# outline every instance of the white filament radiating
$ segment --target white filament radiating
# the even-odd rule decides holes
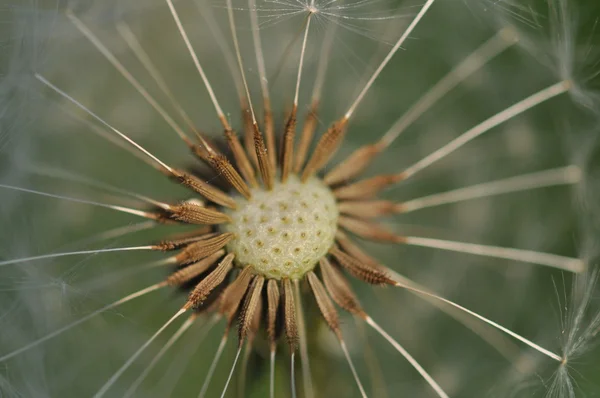
[[[270,380],[269,384],[270,398],[274,398],[275,396],[275,365],[276,349],[272,348],[270,352],[270,375],[269,380]]]
[[[241,343],[238,348],[237,352],[226,382],[221,395],[221,398],[224,398],[229,385],[235,370],[243,345]]]
[[[411,245],[433,248],[470,254],[489,257],[499,258],[547,266],[575,273],[583,272],[586,269],[585,262],[580,259],[535,251],[484,245],[453,241],[419,237],[409,236],[403,238],[404,243]]]
[[[240,74],[242,79],[243,85],[247,99],[249,108],[251,115],[253,124],[256,125],[257,123],[255,114],[251,99],[251,97],[244,69],[237,33],[233,11],[232,0],[226,0],[227,7],[229,24],[230,28],[236,56]]]
[[[224,114],[220,106],[213,89],[203,69],[184,28],[177,12],[173,4],[172,0],[166,0],[168,6],[182,38],[194,63],[194,64],[202,79],[210,97],[216,111],[217,115],[226,128],[228,127]]]
[[[199,394],[197,398],[203,398],[205,395],[217,365],[222,354],[228,339],[227,334],[224,334],[221,340],[210,367],[204,381]]]
[[[446,75],[431,88],[410,107],[384,135],[379,142],[385,147],[389,146],[401,133],[449,92],[461,82],[470,76],[484,66],[502,52],[517,42],[515,32],[511,29],[507,28],[502,30],[479,47]]]
[[[297,395],[296,390],[296,384],[295,377],[296,379],[295,370],[295,351],[293,351],[290,356],[290,382],[291,396],[292,398],[296,398]]]
[[[440,398],[447,398],[449,397],[444,391],[422,366],[418,362],[396,341],[375,322],[372,318],[367,316],[364,320],[372,327],[392,345],[421,375],[427,382],[436,392]]]
[[[260,36],[258,18],[256,6],[256,0],[249,0],[251,26],[253,38],[254,50],[255,51],[260,83],[261,87],[261,91],[265,105],[270,104],[270,97],[263,50]]]
[[[129,26],[123,22],[117,23],[117,29],[138,60],[150,75],[157,85],[159,89],[163,92],[173,107],[180,115],[183,120],[192,131],[194,131],[195,127],[194,123],[178,101],[161,74]]]
[[[144,211],[116,205],[112,205],[83,199],[73,198],[65,196],[19,187],[2,184],[0,184],[0,188],[8,189],[21,192],[29,193],[41,196],[64,200],[72,202],[91,205],[110,209],[142,217],[147,218],[151,217],[150,213]]]
[[[116,371],[113,375],[101,388],[94,396],[93,398],[99,398],[103,397],[106,393],[118,379],[133,363],[150,344],[172,323],[179,317],[184,314],[187,310],[184,308],[182,308],[172,317],[133,354],[126,362],[123,366]]]
[[[294,289],[298,334],[300,357],[302,368],[302,374],[304,389],[304,391],[306,398],[314,398],[314,392],[307,345],[306,330],[303,307],[301,298],[299,280],[294,280]]]
[[[405,213],[425,208],[454,203],[480,198],[541,188],[564,185],[575,184],[581,182],[582,172],[579,167],[571,165],[564,167],[526,174],[495,181],[488,182],[414,199],[401,203],[401,211]]]
[[[54,179],[58,179],[70,182],[74,182],[94,188],[125,196],[145,202],[151,205],[157,206],[166,209],[169,205],[165,203],[155,200],[147,196],[114,186],[110,184],[99,181],[71,171],[45,166],[33,167],[28,169],[30,173]]]
[[[35,77],[44,84],[63,97],[78,107],[96,120],[115,133],[135,147],[167,171],[173,172],[173,169],[160,160],[119,130],[109,124],[89,109],[62,90],[53,84],[41,75],[36,73]]]
[[[573,84],[569,81],[561,81],[538,92],[520,101],[491,117],[467,131],[449,143],[424,158],[405,170],[401,175],[405,178],[410,177],[453,152],[472,140],[497,126],[538,105],[568,91]]]
[[[427,1],[401,36],[381,63],[372,75],[364,87],[348,110],[345,115],[345,119],[349,119],[352,115],[356,108],[379,75],[414,29],[429,9],[435,0],[427,0]]]
[[[0,266],[4,266],[14,264],[40,260],[71,256],[96,254],[116,252],[148,250],[154,250],[154,246],[149,245],[143,246],[121,247],[117,248],[97,249],[77,251],[57,253],[53,253],[35,256],[14,259],[2,261],[0,262]]]
[[[69,10],[67,12],[67,16],[76,27],[94,46],[123,76],[161,116],[169,125],[182,139],[187,140],[187,137],[181,128],[136,79],[118,60],[114,55],[82,21],[78,18]]]
[[[117,307],[125,303],[166,286],[164,283],[159,283],[140,290],[124,297],[93,312],[65,326],[18,349],[0,357],[0,362],[5,361],[37,346],[69,330],[102,313]]]
[[[367,398],[367,395],[358,376],[358,374],[356,370],[352,361],[346,345],[343,340],[340,339],[340,344],[343,352],[348,363],[356,383],[358,387],[363,398]]]
[[[197,317],[195,313],[188,318],[168,341],[163,345],[158,353],[151,361],[144,370],[132,384],[122,397],[124,398],[128,398],[132,396],[143,381],[158,362],[166,353],[183,335],[192,325]]]
[[[307,43],[310,25],[313,14],[314,13],[310,12],[307,18],[303,40],[302,45],[297,75],[295,92],[293,105],[297,107],[298,105],[299,93],[300,89],[303,66]]]
[[[499,324],[449,300],[437,295],[424,290],[413,287],[408,285],[403,282],[397,280],[394,272],[389,272],[396,280],[396,286],[401,288],[406,289],[431,298],[438,300],[470,315],[501,331],[522,342],[532,348],[554,360],[560,362],[564,361],[562,357],[521,336],[507,328],[500,325]]]

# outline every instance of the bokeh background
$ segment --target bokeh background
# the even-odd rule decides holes
[[[599,41],[595,26],[600,10],[594,1],[533,1],[524,3],[439,0],[389,64],[353,117],[345,142],[333,162],[341,160],[359,146],[379,139],[415,100],[483,42],[508,25],[517,31],[521,41],[462,83],[406,130],[369,170],[368,174],[399,172],[484,119],[531,94],[566,77],[579,84],[576,93],[551,100],[494,129],[411,179],[386,192],[385,197],[400,201],[468,185],[571,164],[584,169],[584,181],[576,187],[554,187],[441,206],[387,219],[388,227],[400,233],[535,250],[583,258],[593,267],[597,262],[599,222],[598,214],[599,104],[596,97]],[[198,128],[218,140],[221,129],[205,90],[163,1],[9,1],[1,6],[0,183],[102,202],[132,204],[84,183],[82,179],[106,183],[163,201],[190,198],[190,193],[166,180],[134,156],[95,133],[102,128],[39,83],[32,75],[39,72],[167,163],[185,167],[198,164],[169,126],[69,22],[63,11],[71,7],[163,105],[169,104],[116,31],[116,23],[128,23]],[[557,363],[513,341],[503,338],[500,351],[426,301],[407,292],[352,283],[367,312],[412,353],[452,397],[544,397]],[[434,250],[362,242],[362,246],[392,269],[558,353],[565,334],[561,320],[576,313],[571,298],[573,275],[539,266]],[[165,270],[141,268],[161,255],[154,253],[115,253],[27,263],[0,268],[0,355],[19,347],[125,295],[161,280]],[[0,395],[8,397],[90,396],[181,305],[184,295],[164,290],[145,297],[96,318],[0,366]],[[327,18],[316,17],[309,39],[300,103],[301,113],[307,111],[325,31],[338,24],[318,118],[320,132],[346,111],[352,99],[416,13],[421,3],[406,1],[347,1],[349,8],[328,10]],[[85,241],[104,231],[144,220],[83,204],[0,190],[0,257],[4,259],[60,251],[147,244],[177,230],[163,226],[100,242]],[[344,313],[343,330],[358,370],[372,397],[434,397],[433,392],[410,365],[382,339]],[[219,38],[231,46],[224,1],[182,0],[175,2],[217,96],[233,125],[241,131],[238,93],[210,24],[221,30]],[[223,330],[219,324],[201,342],[202,326],[200,321],[165,356],[137,392],[140,397],[197,397]],[[299,53],[297,45],[283,55],[302,27],[304,15],[285,16],[286,10],[301,3],[258,2],[268,74],[272,77],[281,64],[281,73],[269,82],[279,129],[292,99]],[[359,396],[345,360],[310,296],[305,301],[311,364],[318,397]],[[245,386],[236,379],[228,395],[263,396],[268,393],[267,348],[260,342],[249,363]],[[598,352],[593,345],[571,365],[579,396],[600,396]],[[246,2],[234,4],[245,65],[255,103],[259,104],[259,87]],[[172,326],[124,375],[108,396],[121,396],[175,330]],[[214,377],[208,396],[219,396],[237,347],[233,335]],[[277,396],[287,396],[289,385],[287,352],[281,350],[277,370]],[[593,296],[582,325],[599,313]],[[579,283],[594,283],[589,273],[580,276]],[[317,6],[333,7],[317,0]]]

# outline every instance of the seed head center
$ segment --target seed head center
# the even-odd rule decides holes
[[[233,221],[223,227],[224,231],[235,233],[234,237],[227,246],[228,251],[234,253],[238,266],[252,265],[257,272],[268,278],[279,279],[284,278],[299,279],[314,268],[319,259],[325,255],[333,244],[337,227],[338,209],[332,192],[320,179],[312,178],[303,183],[296,175],[290,175],[285,183],[277,182],[270,192],[258,187],[252,190],[252,197],[249,201],[241,197],[236,198],[238,209],[226,211]]]

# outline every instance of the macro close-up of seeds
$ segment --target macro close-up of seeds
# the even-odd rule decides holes
[[[600,293],[598,285],[600,236],[600,4],[589,0],[6,0],[1,5],[0,122],[0,397],[591,397],[600,396]]]

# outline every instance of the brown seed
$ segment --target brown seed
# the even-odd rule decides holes
[[[336,233],[336,240],[339,244],[343,250],[351,256],[362,262],[370,265],[381,270],[383,268],[374,258],[370,256],[362,250],[355,244],[350,240],[350,238],[339,229]]]
[[[316,101],[311,104],[311,108],[306,116],[300,138],[297,148],[297,151],[294,163],[294,172],[299,174],[304,164],[313,137],[317,126],[317,117],[318,101]]]
[[[162,241],[157,244],[156,247],[163,251],[168,251],[177,249],[187,245],[213,236],[214,235],[209,232],[213,229],[209,226],[206,226],[194,231],[182,234],[175,235],[171,238]]]
[[[221,299],[219,305],[219,312],[225,315],[228,321],[228,325],[231,325],[240,304],[247,290],[253,275],[253,266],[247,265],[236,278],[224,291],[221,296]]]
[[[272,351],[276,345],[277,333],[277,318],[280,296],[278,285],[276,280],[270,279],[267,284],[267,299],[268,303],[267,326],[267,331]]]
[[[340,307],[353,314],[360,316],[362,316],[364,313],[356,297],[352,291],[349,285],[340,272],[331,264],[328,259],[324,257],[320,259],[320,268],[325,286],[331,297]]]
[[[291,281],[286,278],[282,280],[283,287],[284,315],[284,323],[286,335],[291,350],[293,353],[297,349],[299,337],[296,315],[296,309]]]
[[[309,284],[312,290],[318,306],[324,318],[328,325],[340,340],[342,339],[340,330],[338,314],[331,300],[317,276],[312,271],[307,274]]]
[[[381,175],[370,178],[337,188],[334,191],[334,195],[339,200],[349,200],[370,199],[377,195],[380,191],[389,186],[402,180],[404,178],[397,174],[392,175]]]
[[[366,200],[364,201],[344,201],[339,203],[338,206],[340,213],[346,214],[361,218],[372,218],[390,214],[398,211],[398,206],[395,202],[384,200]]]
[[[271,163],[268,157],[267,149],[262,135],[259,130],[257,125],[254,125],[254,146],[256,150],[256,155],[258,160],[259,168],[263,182],[268,190],[271,190],[273,187],[273,172]]]
[[[338,221],[339,225],[349,231],[365,239],[388,242],[398,242],[400,238],[395,234],[374,223],[365,220],[361,220],[345,216],[339,216]]]
[[[294,104],[286,124],[281,144],[281,181],[285,183],[291,170],[294,153],[294,145],[297,120],[297,106]]]
[[[256,322],[255,318],[256,314],[259,309],[259,302],[261,298],[262,290],[265,281],[264,277],[258,275],[254,277],[245,299],[243,308],[240,315],[239,332],[240,345],[249,334],[254,334],[258,325],[252,325]]]
[[[174,175],[182,184],[201,194],[205,198],[213,202],[229,208],[236,209],[236,203],[229,195],[215,187],[188,173],[180,170],[175,170]]]
[[[215,253],[205,258],[198,262],[194,263],[171,274],[166,280],[169,285],[173,286],[182,285],[188,282],[194,278],[200,275],[206,271],[213,265],[225,254],[225,250],[220,250]]]
[[[254,123],[251,112],[247,105],[245,98],[242,102],[242,119],[245,133],[244,136],[245,149],[249,158],[252,162],[255,168],[258,168],[258,162],[254,145]]]
[[[386,273],[373,265],[359,260],[342,251],[335,245],[330,251],[340,265],[344,267],[351,275],[370,284],[378,285],[382,285],[386,284],[395,285],[396,282],[389,277]]]
[[[176,262],[181,265],[187,264],[198,261],[203,258],[212,254],[222,248],[234,237],[234,233],[225,233],[191,244],[174,257]]]
[[[277,159],[275,138],[274,127],[274,122],[270,102],[267,98],[265,98],[264,105],[264,127],[266,143],[267,151],[269,159],[271,166],[272,174],[275,174],[276,167],[277,163]]]
[[[227,215],[212,208],[209,208],[188,202],[184,202],[178,205],[170,206],[169,210],[171,213],[170,217],[175,220],[186,223],[195,224],[206,224],[210,225],[231,222],[231,218]]]
[[[213,289],[220,285],[228,274],[232,267],[232,263],[234,258],[234,254],[230,253],[222,260],[216,268],[201,281],[198,284],[189,295],[188,300],[184,307],[187,309],[199,307],[206,299]]]
[[[234,188],[247,199],[251,199],[251,193],[248,186],[226,157],[223,155],[216,153],[209,153],[208,161],[217,174],[221,176]]]
[[[301,177],[302,181],[306,181],[310,177],[316,173],[323,167],[325,166],[337,150],[343,139],[348,119],[344,118],[334,123],[325,133],[318,142],[316,147],[310,159],[305,167]]]
[[[257,186],[257,182],[254,169],[251,164],[244,149],[241,144],[238,138],[236,133],[232,130],[225,130],[224,133],[229,147],[234,157],[236,163],[242,175],[245,179],[251,186],[255,187]]]
[[[382,151],[383,147],[381,144],[371,144],[359,148],[325,175],[324,182],[329,185],[337,184],[355,177],[364,171],[378,154]]]

